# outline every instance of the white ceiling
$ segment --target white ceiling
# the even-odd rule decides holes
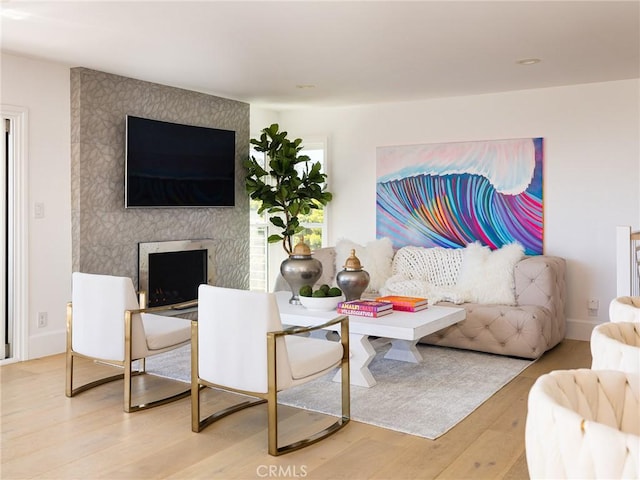
[[[632,1],[364,1],[199,1],[141,1],[127,2],[2,0],[0,7],[2,49],[6,52],[41,58],[222,96],[276,109],[310,106],[332,106],[447,97],[635,78],[640,77],[640,1]],[[533,57],[543,61],[529,66],[517,65],[516,60]]]

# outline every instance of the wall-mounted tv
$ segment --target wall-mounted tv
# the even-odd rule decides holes
[[[229,207],[235,204],[235,131],[179,124],[149,119],[128,115],[126,119],[125,164],[125,208],[142,207],[163,208],[184,207]]]

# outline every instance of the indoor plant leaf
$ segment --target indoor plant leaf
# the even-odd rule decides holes
[[[256,151],[266,153],[267,160],[265,168],[253,157],[249,157],[244,164],[247,171],[245,179],[246,190],[252,200],[261,201],[258,213],[266,212],[270,215],[269,220],[274,227],[281,229],[280,234],[270,235],[268,239],[270,243],[281,241],[287,254],[292,254],[292,236],[304,229],[299,222],[298,215],[307,215],[310,211],[328,203],[332,198],[332,194],[326,191],[326,174],[321,172],[320,162],[311,163],[310,156],[299,154],[303,147],[301,138],[290,140],[286,131],[281,131],[278,124],[274,123],[262,130],[259,138],[249,140]]]

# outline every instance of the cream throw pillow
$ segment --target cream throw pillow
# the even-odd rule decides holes
[[[336,257],[335,262],[336,274],[344,269],[344,265],[352,250],[355,249],[355,253],[361,263],[363,269],[369,273],[370,277],[370,283],[364,293],[377,293],[391,275],[391,267],[394,253],[392,241],[388,238],[382,238],[368,243],[364,246],[347,239],[340,239],[336,244]]]
[[[456,287],[469,302],[487,304],[516,305],[515,292],[514,269],[517,262],[524,257],[524,248],[518,242],[506,245],[492,252],[489,247],[482,246],[478,243],[471,243],[464,249],[463,259]]]
[[[323,248],[320,248],[312,251],[312,257],[320,261],[323,267],[322,275],[315,284],[315,288],[325,284],[331,286],[335,286],[336,284],[335,259],[336,255],[335,249],[330,247]]]

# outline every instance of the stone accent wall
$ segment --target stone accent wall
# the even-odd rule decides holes
[[[209,238],[215,241],[216,285],[235,288],[249,288],[249,201],[244,188],[243,161],[249,153],[249,105],[241,102],[82,68],[72,68],[71,73],[71,122],[72,250],[74,271],[128,276],[138,283],[138,242],[144,242]],[[124,209],[125,118],[127,114],[170,122],[232,130],[236,131],[236,207],[161,209]]]

